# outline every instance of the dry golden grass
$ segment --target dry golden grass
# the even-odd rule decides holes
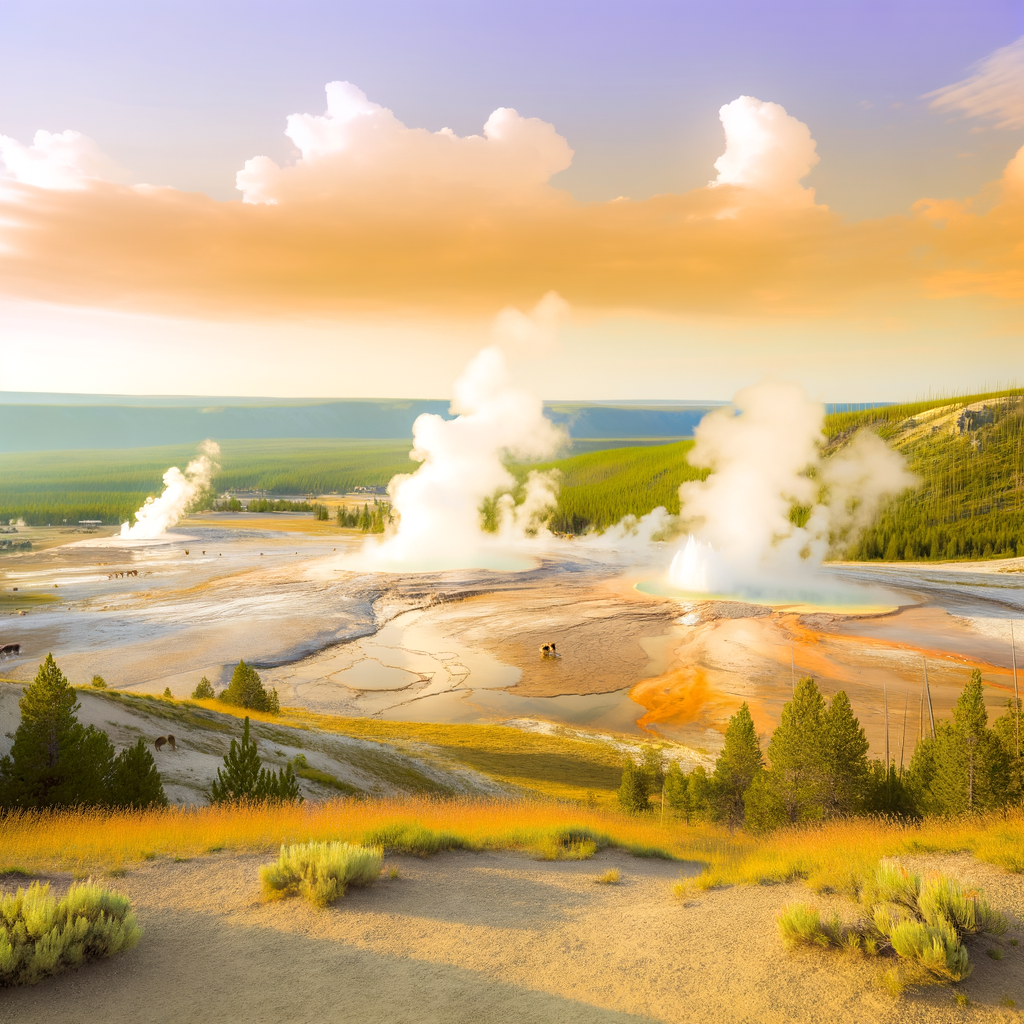
[[[520,849],[541,857],[580,856],[582,845],[614,845],[641,856],[663,856],[703,863],[705,870],[694,878],[677,883],[679,894],[728,884],[760,884],[805,878],[813,889],[853,893],[859,880],[885,857],[919,853],[964,851],[1012,871],[1024,871],[1024,813],[928,822],[918,826],[857,818],[818,826],[783,830],[761,838],[707,824],[660,823],[654,816],[632,816],[613,811],[544,801],[445,799],[410,797],[363,801],[343,798],[328,802],[297,805],[152,809],[139,812],[93,809],[47,812],[15,812],[0,816],[0,847],[6,865],[32,871],[113,869],[156,857],[191,857],[218,850],[268,852],[287,844],[323,841],[362,842],[369,833],[434,835],[433,848]]]

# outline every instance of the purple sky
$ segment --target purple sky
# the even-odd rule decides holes
[[[0,5],[0,133],[28,141],[37,128],[84,131],[138,179],[235,199],[234,172],[255,152],[283,161],[290,155],[282,130],[287,113],[322,110],[324,82],[346,78],[411,125],[470,134],[501,104],[553,123],[576,150],[574,164],[555,181],[585,200],[681,191],[705,184],[722,149],[718,107],[744,92],[777,102],[812,128],[822,160],[807,181],[832,208],[852,218],[900,212],[922,195],[966,195],[996,177],[1022,141],[1018,132],[999,131],[928,110],[921,94],[961,79],[972,63],[1024,33],[1024,4],[1017,2],[901,2],[535,3],[243,2],[6,2]]]

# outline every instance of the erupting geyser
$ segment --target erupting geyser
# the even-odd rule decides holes
[[[809,586],[830,549],[842,550],[871,522],[882,500],[914,485],[916,479],[905,467],[903,458],[872,433],[862,432],[832,457],[823,457],[824,406],[811,400],[798,384],[767,381],[738,392],[731,407],[708,413],[695,430],[696,443],[688,458],[695,465],[712,469],[706,480],[686,483],[679,489],[683,516],[699,523],[672,561],[668,578],[674,587],[690,592],[716,593],[739,592],[762,594]]]
[[[469,364],[454,385],[450,410],[457,416],[449,421],[437,415],[423,413],[413,424],[414,447],[409,457],[423,464],[414,474],[394,477],[388,487],[398,521],[396,529],[381,542],[368,541],[361,559],[374,568],[446,569],[500,567],[511,544],[542,528],[542,517],[557,501],[557,478],[552,474],[530,472],[523,500],[516,504],[512,495],[518,483],[502,462],[508,456],[529,461],[551,456],[566,438],[544,415],[542,399],[512,384],[502,350],[492,346],[481,351]],[[496,533],[485,533],[481,527],[481,506],[495,497]]]
[[[127,539],[155,539],[176,523],[209,485],[216,465],[213,460],[220,452],[219,446],[210,439],[199,445],[201,454],[190,462],[183,473],[178,467],[170,467],[163,475],[165,489],[159,497],[149,497],[144,504],[135,514],[136,523],[122,523],[120,537]]]

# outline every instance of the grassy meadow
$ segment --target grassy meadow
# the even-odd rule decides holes
[[[322,803],[169,808],[129,811],[103,809],[9,812],[0,818],[1,871],[119,871],[154,858],[192,858],[221,851],[272,852],[287,844],[334,841],[385,845],[389,849],[426,855],[448,849],[519,850],[542,859],[579,858],[609,845],[637,855],[700,863],[703,871],[682,885],[683,890],[742,884],[769,884],[803,878],[815,890],[846,893],[885,856],[965,852],[1012,872],[1024,872],[1024,815],[1019,809],[1008,814],[909,824],[863,818],[833,821],[822,825],[786,828],[762,837],[706,823],[685,824],[657,812],[638,815],[556,801],[452,799],[411,796],[375,800],[339,799]]]

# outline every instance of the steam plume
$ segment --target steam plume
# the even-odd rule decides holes
[[[557,495],[557,479],[552,473],[530,473],[525,500],[516,506],[511,495],[517,483],[503,463],[503,458],[539,459],[553,455],[565,437],[544,415],[541,399],[511,383],[503,351],[492,346],[481,351],[469,364],[454,385],[450,412],[457,414],[451,421],[430,413],[419,416],[413,425],[414,447],[410,456],[423,464],[414,474],[395,476],[388,487],[398,519],[397,529],[381,543],[368,542],[363,557],[372,564],[425,568],[485,567],[493,563],[496,549],[539,528],[544,512],[554,505]],[[481,506],[496,496],[497,535],[485,534],[481,528]]]
[[[200,454],[188,464],[183,473],[177,466],[169,467],[163,477],[165,488],[159,498],[149,497],[144,504],[135,514],[136,521],[133,525],[128,522],[122,524],[120,537],[130,539],[153,539],[160,536],[180,519],[208,485],[217,466],[213,460],[220,452],[219,444],[207,439],[199,446]]]
[[[688,591],[709,592],[757,589],[808,579],[820,565],[833,543],[848,543],[872,521],[881,501],[916,483],[899,454],[888,448],[876,435],[863,433],[830,460],[822,456],[824,409],[794,383],[764,382],[738,392],[732,407],[709,413],[695,430],[696,444],[689,457],[692,464],[713,470],[706,480],[682,484],[680,495],[684,516],[700,518],[700,524],[675,556],[669,573],[673,584]],[[796,526],[789,518],[794,505],[810,509],[804,526]]]

